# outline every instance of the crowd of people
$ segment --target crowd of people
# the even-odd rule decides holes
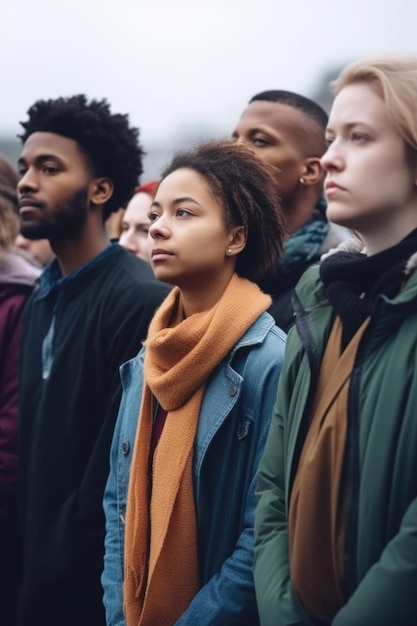
[[[386,55],[361,59],[347,66],[333,84],[334,100],[329,114],[307,96],[283,90],[268,90],[251,97],[227,139],[207,141],[175,153],[157,180],[141,182],[144,149],[126,114],[113,113],[107,100],[89,100],[83,95],[35,101],[21,125],[21,152],[16,168],[0,157],[0,623],[5,626],[411,626],[417,623],[417,323],[417,57]]]

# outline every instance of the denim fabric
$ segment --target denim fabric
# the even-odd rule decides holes
[[[268,313],[264,313],[241,338],[229,355],[216,369],[208,381],[201,409],[194,448],[193,470],[197,520],[198,552],[201,588],[189,607],[177,621],[177,626],[194,626],[234,624],[255,626],[258,622],[252,572],[253,548],[253,529],[255,502],[255,485],[258,468],[270,423],[285,346],[285,336]],[[123,392],[110,457],[111,468],[104,496],[106,527],[104,570],[102,577],[107,626],[125,626],[122,591],[123,577],[124,531],[129,471],[137,426],[143,380],[143,363],[144,349],[138,356],[120,367]]]

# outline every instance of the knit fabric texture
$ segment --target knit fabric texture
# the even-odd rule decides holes
[[[127,626],[171,626],[187,608],[199,589],[196,520],[192,473],[193,445],[207,379],[248,329],[269,306],[272,299],[260,291],[257,285],[234,274],[218,303],[210,310],[185,318],[181,303],[181,292],[177,287],[170,293],[156,314],[149,328],[144,365],[145,383],[139,415],[139,423],[131,467],[126,517],[124,606]],[[168,412],[163,430],[152,459],[149,455],[153,423],[154,398]]]

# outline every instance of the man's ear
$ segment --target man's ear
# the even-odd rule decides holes
[[[320,158],[316,157],[310,157],[305,159],[303,165],[302,173],[303,185],[314,185],[322,181],[325,173],[322,167],[320,162]]]
[[[99,205],[103,206],[108,202],[112,195],[114,190],[114,186],[112,181],[107,178],[103,177],[101,178],[94,178],[90,183],[90,202],[95,205]]]

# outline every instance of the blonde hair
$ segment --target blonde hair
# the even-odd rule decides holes
[[[338,78],[331,83],[332,92],[336,95],[346,86],[357,83],[366,83],[384,100],[389,118],[414,154],[417,153],[417,57],[398,55],[385,55],[383,56],[375,56],[355,61],[344,68]]]
[[[19,231],[19,221],[18,217],[14,211],[12,203],[0,193],[0,255],[4,252],[8,251],[12,246]]]
[[[19,231],[19,219],[17,211],[17,201],[16,188],[18,180],[18,175],[4,156],[0,154],[0,255],[8,251],[13,244],[15,238]]]

